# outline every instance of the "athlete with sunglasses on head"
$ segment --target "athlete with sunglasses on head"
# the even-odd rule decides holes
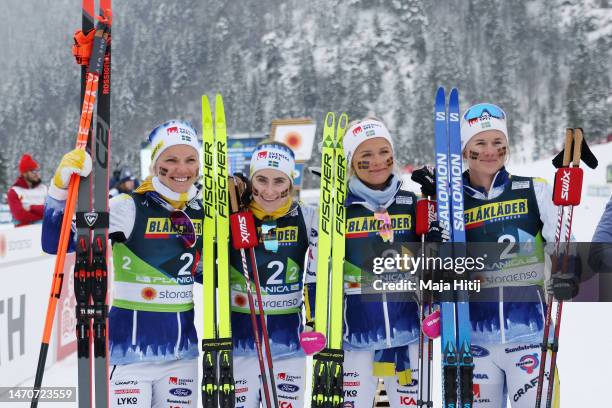
[[[470,315],[472,326],[472,351],[474,358],[474,408],[498,408],[506,405],[506,399],[510,399],[512,408],[531,408],[535,406],[538,371],[542,363],[540,346],[543,336],[545,305],[544,242],[554,243],[558,212],[552,201],[552,190],[543,178],[512,175],[504,168],[509,156],[509,140],[505,111],[489,102],[471,106],[461,118],[461,137],[463,157],[468,169],[463,173],[466,240],[473,243],[498,243],[494,250],[484,250],[487,256],[484,270],[472,273],[472,278],[480,279],[482,291],[470,295]],[[577,281],[572,274],[553,281],[555,287],[577,288]],[[553,407],[558,406],[558,384],[555,382]],[[548,384],[545,378],[543,390],[545,395]],[[577,259],[570,258],[574,266]]]
[[[372,406],[379,378],[383,378],[390,405],[397,408],[407,405],[416,405],[417,397],[418,343],[420,327],[417,302],[404,292],[384,291],[371,291],[373,286],[367,283],[376,278],[373,273],[372,259],[402,254],[401,243],[416,243],[421,241],[415,230],[417,198],[414,193],[401,189],[402,185],[395,161],[393,140],[388,130],[380,119],[368,118],[350,123],[343,140],[344,151],[349,169],[348,189],[346,203],[346,219],[344,279],[345,285],[343,348],[345,352],[344,365],[344,402],[354,408],[368,408]],[[436,223],[431,225],[426,240],[441,242],[448,233]],[[421,245],[412,245],[412,256],[419,256],[413,251]],[[387,270],[392,275],[399,271]]]
[[[303,313],[305,281],[315,285],[317,227],[318,219],[316,209],[293,200],[295,166],[294,152],[283,143],[266,141],[259,144],[251,156],[249,177],[247,190],[240,199],[254,215],[260,242],[255,248],[258,272],[275,376],[277,396],[280,406],[303,407],[306,384],[306,356],[300,345],[300,334],[305,328]],[[236,383],[236,406],[251,408],[259,407],[262,395],[259,365],[247,298],[245,279],[243,275],[241,252],[230,246],[230,271],[232,311],[231,318],[234,349],[234,376]],[[254,277],[249,266],[250,280],[254,283]]]
[[[173,119],[155,128],[148,137],[152,148],[150,175],[134,193],[120,195],[110,200],[109,236],[112,241],[114,279],[112,284],[114,294],[108,318],[108,341],[110,364],[110,407],[127,403],[136,408],[166,405],[169,398],[174,401],[169,405],[185,407],[196,406],[198,391],[198,338],[193,322],[194,317],[192,287],[197,274],[201,279],[201,268],[195,271],[200,258],[202,206],[195,184],[199,177],[200,165],[199,154],[200,148],[197,133],[189,123]],[[91,158],[84,150],[76,149],[63,156],[55,173],[45,207],[42,238],[43,249],[49,253],[56,253],[69,180],[73,173],[86,177],[91,172]],[[170,391],[178,386],[192,397],[177,399]]]

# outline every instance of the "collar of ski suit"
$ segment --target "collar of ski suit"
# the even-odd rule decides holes
[[[252,200],[249,205],[249,208],[252,212],[254,216],[260,220],[262,220],[265,218],[270,217],[275,220],[282,217],[288,213],[292,209],[293,201],[289,196],[287,202],[271,213],[267,213],[255,200]]]
[[[371,211],[375,211],[381,207],[388,208],[394,201],[394,199],[401,187],[402,182],[398,176],[394,174],[392,174],[387,183],[387,187],[383,190],[375,190],[368,187],[355,175],[351,176],[348,183],[348,187],[347,198],[345,202],[346,206],[354,204],[360,204]]]
[[[170,204],[177,209],[183,209],[188,201],[192,199],[197,195],[198,191],[196,187],[192,185],[187,193],[176,193],[167,187],[156,177],[147,177],[135,191],[137,193],[143,194],[150,191],[154,191],[158,193]]]
[[[504,190],[511,177],[504,166],[495,174],[490,188],[488,192],[482,187],[470,185],[469,170],[466,170],[463,174],[463,179],[464,193],[476,199],[487,200],[493,199],[499,196]]]

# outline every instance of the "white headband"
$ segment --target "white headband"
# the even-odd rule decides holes
[[[359,145],[367,140],[380,137],[388,141],[392,149],[394,149],[393,141],[388,130],[382,122],[372,119],[366,119],[368,120],[361,121],[355,124],[348,129],[343,140],[344,153],[347,159],[347,162],[350,167],[352,156]]]
[[[152,130],[148,138],[152,148],[151,159],[151,165],[154,166],[161,153],[170,147],[176,145],[187,145],[193,147],[199,155],[200,153],[200,145],[196,131],[188,122],[179,120],[170,120]]]
[[[293,182],[295,174],[295,157],[294,153],[290,148],[274,143],[259,145],[252,154],[250,164],[250,173],[249,177],[251,177],[258,171],[264,169],[271,169],[278,170],[287,175],[292,182]]]

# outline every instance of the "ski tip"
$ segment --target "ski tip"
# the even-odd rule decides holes
[[[342,141],[343,137],[346,132],[348,124],[348,116],[346,113],[342,113],[338,119],[337,136],[339,147],[343,146],[342,145]]]
[[[335,113],[333,112],[328,112],[326,115],[325,122],[327,127],[333,127],[335,122]]]
[[[202,112],[203,120],[210,116],[212,117],[211,112],[209,99],[207,95],[202,95],[201,101],[202,107]]]
[[[449,103],[451,104],[459,100],[459,96],[458,89],[456,88],[452,88],[450,94],[449,99]]]
[[[444,87],[438,87],[436,94],[436,100],[442,99],[443,101],[445,97],[445,91]]]
[[[216,94],[215,107],[215,119],[216,127],[219,128],[224,128],[226,125],[225,120],[226,120],[223,100],[221,94]]]

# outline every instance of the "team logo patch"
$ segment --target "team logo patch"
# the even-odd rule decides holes
[[[150,287],[146,287],[142,289],[141,294],[142,298],[149,301],[155,299],[157,296],[157,292],[154,288]]]
[[[90,213],[85,213],[84,216],[86,222],[89,227],[93,226],[98,218],[98,213],[94,212],[88,212]]]
[[[530,182],[528,181],[513,181],[511,187],[512,190],[525,189],[529,188],[530,184]]]
[[[491,353],[486,349],[485,348],[475,345],[471,345],[470,349],[473,356],[474,357],[485,357],[489,355]]]
[[[538,355],[536,354],[528,354],[530,355],[526,355],[522,356],[516,366],[527,372],[528,374],[532,374],[535,369],[539,366],[539,362]]]
[[[408,196],[400,196],[396,197],[396,204],[401,204],[412,205],[413,203],[413,198]]]
[[[299,389],[299,387],[297,385],[285,383],[282,383],[277,385],[277,388],[281,391],[290,393],[294,393],[298,391]]]
[[[192,391],[186,388],[174,388],[169,390],[169,393],[172,395],[180,397],[184,397],[188,396],[192,394]]]

